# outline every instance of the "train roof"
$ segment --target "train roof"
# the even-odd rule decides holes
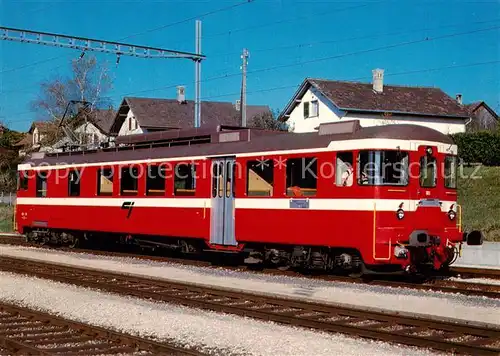
[[[117,141],[118,147],[89,151],[78,151],[48,154],[36,153],[24,161],[22,165],[28,164],[32,166],[70,164],[80,164],[106,162],[133,161],[163,158],[229,156],[237,154],[310,149],[326,149],[332,141],[338,141],[372,139],[392,139],[410,141],[424,141],[448,144],[453,144],[453,140],[448,136],[440,132],[423,126],[402,124],[367,127],[361,127],[358,120],[337,123],[321,124],[317,132],[301,133],[293,133],[278,131],[271,131],[239,127],[219,126],[215,128],[176,130],[135,135],[124,136]]]

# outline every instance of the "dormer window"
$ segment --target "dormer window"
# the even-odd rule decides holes
[[[309,116],[309,102],[304,102],[303,106],[304,114],[304,118],[308,118]]]
[[[315,100],[311,101],[311,108],[310,117],[315,117],[319,116],[319,105],[318,100]]]

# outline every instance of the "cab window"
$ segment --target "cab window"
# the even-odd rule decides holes
[[[27,190],[28,188],[28,172],[26,171],[20,171],[18,177],[18,190]]]
[[[436,186],[437,179],[437,175],[436,158],[430,155],[426,155],[421,157],[420,162],[420,186],[426,188],[431,188]]]
[[[444,172],[445,176],[444,179],[444,183],[446,188],[455,189],[457,188],[457,157],[455,156],[447,156],[445,157],[444,168],[445,166]]]

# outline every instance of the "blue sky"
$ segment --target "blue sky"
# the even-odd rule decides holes
[[[126,42],[194,52],[194,20],[182,21],[201,15],[203,30],[202,51],[207,57],[202,66],[202,100],[234,101],[239,97],[241,52],[245,46],[250,51],[248,82],[248,104],[268,104],[272,109],[282,109],[306,76],[342,80],[370,81],[372,68],[385,68],[385,84],[439,87],[452,97],[461,92],[465,103],[483,99],[498,112],[500,107],[500,1],[405,1],[302,1],[280,0],[182,1],[96,0],[48,1],[0,0],[0,26],[13,27],[111,40],[131,36]],[[79,51],[29,44],[0,41],[0,120],[17,130],[27,130],[36,116],[30,109],[30,104],[38,95],[41,82],[68,73],[71,58],[79,58]],[[191,61],[175,59],[145,59],[122,57],[117,67],[115,55],[95,54],[100,61],[107,61],[114,79],[113,90],[108,94],[117,107],[123,95],[170,98],[175,97],[175,85],[185,84],[188,100],[194,97],[194,66]],[[243,4],[224,11],[215,11],[239,3]],[[164,26],[161,30],[145,31]]]

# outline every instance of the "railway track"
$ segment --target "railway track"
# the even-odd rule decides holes
[[[142,355],[203,355],[197,351],[181,349],[174,346],[140,338],[64,319],[48,314],[23,308],[9,304],[0,303],[0,355],[7,355]]]
[[[451,352],[478,355],[498,355],[500,351],[500,329],[489,325],[472,325],[459,322],[424,318],[420,316],[358,309],[347,307],[294,300],[225,289],[145,278],[96,270],[8,257],[0,257],[0,270],[28,275],[135,297],[227,313],[329,332],[340,333],[391,342]]]
[[[500,299],[500,285],[454,281],[443,279],[447,277],[472,278],[479,278],[500,279],[500,270],[457,267],[453,267],[448,275],[418,283],[410,282],[400,277],[393,280],[382,279],[385,277],[361,278],[354,278],[331,275],[313,275],[311,278],[334,282],[340,282],[358,284],[365,284],[397,288],[404,288],[418,290],[428,290],[436,292],[451,293]],[[212,267],[211,263],[207,261],[177,258],[154,256],[142,254],[136,254],[113,251],[107,251],[87,249],[73,249],[62,247],[54,247],[47,245],[38,246],[27,243],[17,237],[0,236],[0,244],[11,244],[41,248],[46,249],[53,249],[67,252],[95,254],[96,255],[129,258],[136,258],[161,262],[166,262],[184,264],[205,267]],[[283,275],[293,277],[307,277],[306,275],[293,271],[283,271],[276,269],[266,269],[258,271],[262,273],[276,275]],[[223,266],[228,269],[243,271],[249,271],[249,268],[238,266]]]

